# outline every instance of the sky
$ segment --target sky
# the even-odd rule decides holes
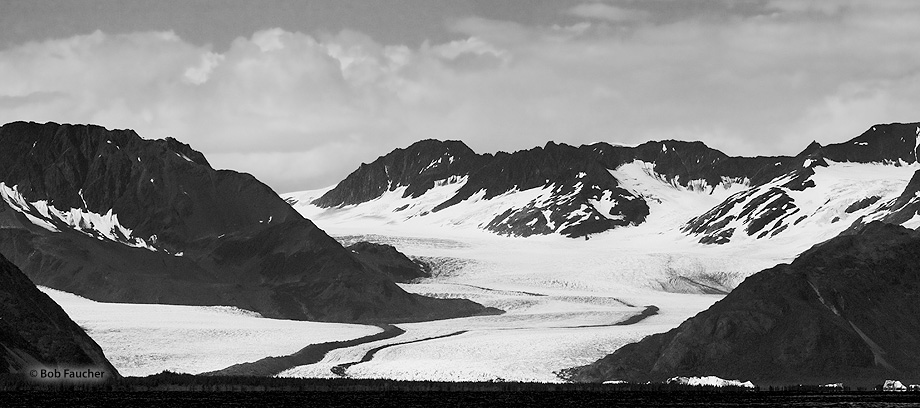
[[[553,141],[577,145],[599,142],[637,144],[650,140],[699,140],[730,155],[793,155],[813,140],[823,144],[846,141],[877,123],[920,122],[920,1],[776,0],[301,0],[96,0],[0,0],[0,123],[23,121],[97,124],[112,129],[132,129],[148,140],[172,136],[204,153],[213,166],[251,173],[280,193],[324,187],[338,182],[363,163],[422,139],[461,140],[479,153],[528,149]]]

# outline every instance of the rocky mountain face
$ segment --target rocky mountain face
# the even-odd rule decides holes
[[[427,265],[414,261],[391,245],[374,243],[363,241],[345,247],[350,250],[360,262],[369,268],[374,269],[396,281],[402,283],[408,283],[416,279],[430,277],[430,271]]]
[[[677,228],[705,244],[721,244],[739,240],[769,239],[804,228],[840,223],[833,228],[836,232],[886,216],[890,221],[911,219],[916,213],[911,197],[899,197],[905,186],[885,182],[886,174],[856,186],[851,173],[876,173],[877,169],[907,168],[917,163],[919,124],[879,124],[847,142],[823,146],[814,142],[796,156],[731,157],[700,142],[658,141],[630,147],[599,143],[577,147],[554,143],[515,153],[476,154],[461,142],[426,140],[395,151],[361,167],[323,195],[311,198],[310,204],[330,211],[348,206],[347,211],[404,214],[404,219],[419,217],[437,218],[439,214],[465,208],[476,216],[453,217],[451,222],[475,223],[478,228],[503,235],[522,236],[556,234],[572,237],[586,236],[615,228],[639,226],[646,221],[656,200],[618,173],[618,169],[637,162],[646,166],[650,177],[686,195],[712,194],[721,189],[744,187],[705,212],[694,214]],[[400,201],[400,205],[389,208],[368,205],[383,200]],[[679,199],[665,205],[682,206]]]
[[[641,222],[648,211],[637,197],[618,187],[615,179],[595,163],[585,160],[577,149],[564,145],[549,144],[545,147],[511,154],[501,152],[495,155],[478,155],[460,141],[445,141],[425,140],[383,156],[372,163],[363,165],[334,188],[315,200],[314,204],[326,208],[364,203],[399,189],[401,197],[418,198],[436,186],[455,185],[460,187],[452,196],[434,206],[430,211],[437,212],[470,199],[473,195],[482,192],[480,199],[488,200],[510,192],[541,188],[552,192],[545,200],[535,200],[515,208],[510,208],[486,221],[486,229],[499,233],[524,236],[557,232],[573,236],[602,231],[613,226]],[[623,201],[602,212],[588,203],[592,200],[602,200],[606,191],[606,201],[612,201],[614,196]]]
[[[638,342],[623,347],[593,364],[564,371],[563,376],[575,381],[597,382],[610,380],[643,381],[663,381],[671,377],[712,375],[752,382],[759,385],[800,383],[819,384],[843,382],[852,385],[874,385],[887,378],[898,378],[913,382],[920,381],[920,321],[920,270],[916,266],[920,260],[920,232],[889,224],[874,221],[859,230],[824,242],[803,253],[792,264],[782,264],[751,276],[722,300],[669,332],[650,336]]]
[[[36,283],[101,301],[203,305],[230,305],[258,312],[269,317],[340,321],[407,321],[468,315],[483,312],[483,306],[464,300],[438,300],[405,293],[388,276],[362,265],[352,254],[280,199],[271,189],[248,174],[212,169],[202,154],[173,139],[146,141],[130,130],[107,130],[101,127],[16,122],[0,126],[0,249]]]
[[[901,194],[894,199],[882,202],[878,207],[878,211],[859,218],[847,231],[857,230],[867,223],[878,220],[888,223],[900,225],[908,225],[916,222],[920,213],[920,170],[914,173],[909,182]],[[853,204],[853,208],[856,209],[867,207],[874,204],[879,201],[878,196],[873,196]]]
[[[478,167],[488,156],[479,156],[463,143],[458,141],[450,141],[442,142],[428,139],[418,142],[405,149],[397,149],[370,164],[364,164],[340,183],[340,187],[317,199],[317,204],[326,207],[357,204],[374,199],[398,186],[406,187],[404,197],[419,197],[434,187],[436,182],[466,175],[473,169]]]
[[[784,171],[774,178],[731,197],[709,211],[688,221],[683,228],[684,232],[699,237],[702,243],[726,243],[737,237],[771,238],[802,223],[817,219],[826,224],[842,222],[855,228],[875,219],[901,224],[908,221],[917,213],[916,197],[897,189],[880,190],[874,179],[858,185],[851,182],[860,179],[853,172],[873,172],[885,167],[901,167],[917,163],[916,155],[920,136],[920,127],[916,124],[875,125],[863,134],[847,142],[823,146],[814,142],[798,155],[788,161]],[[856,168],[855,163],[870,164],[878,168],[867,166]],[[852,170],[848,172],[841,163],[849,164]],[[908,186],[908,190],[917,188]]]
[[[108,371],[108,378],[113,378],[119,374],[106,358],[102,350],[56,303],[43,293],[14,265],[0,254],[0,302],[3,306],[0,310],[0,373],[13,373],[24,372],[35,367],[48,367],[65,366],[71,368],[91,367]]]

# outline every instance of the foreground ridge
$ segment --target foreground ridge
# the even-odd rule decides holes
[[[107,359],[99,345],[85,333],[83,329],[70,319],[66,312],[45,294],[40,292],[18,268],[0,254],[0,307],[0,374],[9,373],[20,373],[25,378],[34,382],[35,376],[26,377],[28,371],[46,368],[52,369],[59,367],[73,369],[80,367],[104,371],[98,380],[107,381],[118,378],[119,374]]]

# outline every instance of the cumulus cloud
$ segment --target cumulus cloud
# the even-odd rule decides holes
[[[224,59],[222,55],[214,53],[201,54],[201,60],[200,65],[187,68],[184,73],[184,77],[183,79],[192,84],[199,85],[205,82],[209,79],[211,73],[215,67],[221,63]]]
[[[311,35],[272,28],[239,37],[224,50],[191,43],[170,32],[143,32],[114,35],[101,32],[0,48],[0,121],[26,120],[100,124],[112,128],[132,128],[147,139],[173,136],[204,152],[215,166],[251,172],[280,192],[319,187],[337,182],[362,163],[423,138],[462,139],[478,152],[510,151],[542,145],[549,140],[578,144],[600,141],[632,143],[669,138],[703,141],[730,154],[794,154],[813,139],[823,143],[842,141],[879,122],[920,121],[920,55],[914,51],[920,37],[920,4],[911,2],[853,3],[815,9],[814,2],[774,1],[745,12],[655,20],[600,3],[585,4],[559,15],[569,25],[534,26],[475,17],[458,20],[449,25],[457,40],[413,46],[381,43],[358,31]],[[645,18],[641,24],[609,24],[628,19]]]

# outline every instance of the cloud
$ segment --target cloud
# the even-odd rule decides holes
[[[872,124],[884,122],[913,122],[920,121],[920,104],[914,102],[915,95],[920,94],[920,72],[908,77],[895,80],[871,80],[847,83],[842,85],[834,92],[827,95],[807,109],[802,117],[797,120],[797,129],[785,136],[786,139],[805,140],[816,140],[824,144],[841,142],[841,136],[857,130],[864,130]]]
[[[512,151],[545,144],[549,140],[577,144],[601,141],[630,143],[669,138],[701,140],[730,154],[794,154],[813,139],[826,144],[855,136],[875,123],[920,120],[920,54],[914,52],[920,36],[920,3],[854,3],[818,10],[803,2],[770,2],[737,14],[729,8],[710,15],[646,19],[640,24],[609,24],[595,6],[592,20],[570,25],[536,26],[477,17],[456,20],[448,27],[458,38],[444,43],[425,43],[417,47],[381,43],[358,31],[311,35],[272,28],[241,36],[224,49],[190,43],[171,32],[142,32],[114,35],[101,32],[0,48],[0,123],[18,120],[95,123],[112,128],[132,128],[147,139],[173,136],[204,152],[215,166],[250,172],[280,192],[322,187],[337,182],[362,163],[424,138],[461,139],[479,152]]]
[[[647,11],[628,9],[602,3],[583,3],[572,8],[567,12],[572,15],[584,18],[604,20],[612,22],[627,22],[646,20],[650,15]]]
[[[784,12],[794,12],[798,13],[805,12],[814,12],[828,14],[828,15],[835,14],[855,3],[846,0],[828,1],[789,0],[770,0],[767,5],[767,9],[772,9]]]
[[[205,82],[209,79],[211,72],[225,59],[222,55],[214,53],[207,53],[202,55],[200,65],[187,68],[184,73],[183,79],[192,84],[199,85]]]

